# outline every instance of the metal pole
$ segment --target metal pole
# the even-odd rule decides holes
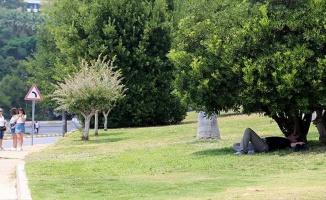
[[[35,100],[32,100],[32,139],[31,144],[33,147],[33,143],[34,131],[35,131],[34,126],[34,120],[35,106]]]

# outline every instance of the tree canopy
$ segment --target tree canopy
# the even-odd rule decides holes
[[[174,48],[169,55],[180,71],[176,79],[179,91],[183,97],[189,100],[199,108],[209,112],[217,112],[222,110],[237,109],[242,105],[245,113],[261,112],[273,118],[278,124],[283,133],[287,135],[294,133],[299,135],[305,141],[311,120],[311,113],[318,107],[325,107],[325,86],[326,70],[325,66],[326,42],[326,2],[309,0],[287,1],[272,0],[268,1],[221,1],[200,1],[191,8],[190,14],[179,22]]]
[[[1,90],[0,93],[0,104],[5,112],[5,117],[9,116],[9,109],[14,106],[17,107],[23,107],[28,114],[32,107],[24,99],[25,96],[29,88],[32,84],[26,84],[30,76],[24,65],[24,62],[29,55],[35,50],[36,44],[35,34],[38,26],[42,24],[43,21],[41,17],[37,14],[28,13],[18,9],[15,9],[22,5],[14,4],[20,1],[0,1],[1,6],[0,11],[0,66],[1,70],[0,77],[0,86]]]
[[[0,0],[0,6],[1,8],[12,9],[16,9],[21,8],[25,5],[27,4],[23,1],[25,0]]]
[[[115,63],[120,68],[124,78],[123,83],[128,87],[127,96],[113,109],[109,119],[109,126],[113,127],[159,125],[180,122],[185,116],[187,107],[180,103],[180,99],[174,94],[174,66],[166,56],[171,46],[171,25],[172,1],[158,0],[154,1],[146,0],[115,0],[111,1],[103,0],[90,2],[86,1],[75,1],[63,0],[59,2],[51,1],[44,5],[42,11],[46,16],[46,23],[43,32],[40,50],[34,56],[34,63],[42,70],[38,70],[35,78],[39,81],[47,79],[51,82],[61,82],[63,77],[76,71],[68,66],[77,65],[79,58],[90,60],[94,59],[100,54],[116,58]],[[52,42],[51,48],[54,53],[42,48]],[[44,75],[48,68],[55,73]],[[51,57],[47,58],[48,52]]]
[[[58,83],[55,87],[56,89],[52,95],[51,95],[58,105],[57,110],[64,110],[73,113],[81,113],[85,120],[85,128],[83,136],[84,140],[88,140],[90,120],[97,110],[101,111],[107,108],[107,105],[110,105],[115,102],[124,97],[125,88],[122,83],[121,71],[116,69],[109,63],[99,57],[96,61],[92,61],[89,63],[83,59],[80,64],[80,71],[71,76],[66,77],[64,82]]]

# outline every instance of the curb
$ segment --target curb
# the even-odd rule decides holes
[[[47,137],[53,137],[62,136],[62,134],[54,133],[52,134],[34,134],[34,138]],[[5,134],[4,138],[2,139],[5,140],[10,140],[12,139],[12,135],[10,134]],[[24,134],[24,138],[32,138],[32,135],[28,134]]]
[[[20,200],[32,200],[31,194],[29,189],[28,187],[28,183],[24,167],[25,165],[25,161],[21,161],[23,160],[19,161],[17,165],[16,170],[17,192],[17,199]]]

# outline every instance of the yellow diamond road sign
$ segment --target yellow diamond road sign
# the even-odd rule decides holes
[[[27,100],[41,100],[43,99],[38,89],[35,84],[33,85],[32,86],[27,94],[24,99]]]

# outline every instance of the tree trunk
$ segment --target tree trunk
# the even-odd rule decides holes
[[[280,113],[276,115],[271,116],[275,120],[279,127],[282,132],[286,137],[292,134],[298,135],[300,140],[306,143],[307,143],[307,136],[310,126],[312,114],[305,114],[301,112],[298,112],[298,114],[288,113]]]
[[[98,112],[100,111],[96,110],[95,113],[95,118],[94,131],[94,135],[97,136],[98,136]]]
[[[303,113],[294,117],[295,125],[294,129],[294,133],[295,135],[299,135],[299,137],[303,142],[307,143],[307,134],[308,134],[311,122],[312,116],[311,114],[303,114]]]
[[[94,112],[89,113],[91,114],[83,113],[81,114],[83,115],[85,119],[84,128],[84,132],[82,138],[82,140],[89,140],[89,133],[90,125],[91,117],[95,114],[95,110]]]
[[[214,114],[210,116],[207,116],[205,112],[201,111],[198,114],[198,124],[197,135],[197,139],[221,139],[220,137],[220,133],[217,121],[217,116],[218,115]]]
[[[110,108],[107,112],[103,111],[103,115],[105,119],[104,120],[104,131],[107,131],[107,124],[108,114],[109,114],[111,110]]]
[[[315,109],[316,113],[316,117],[313,121],[313,123],[316,127],[319,133],[319,141],[325,144],[326,144],[326,133],[325,118],[326,118],[324,114],[323,113],[324,110],[323,109],[318,107],[318,108]]]

